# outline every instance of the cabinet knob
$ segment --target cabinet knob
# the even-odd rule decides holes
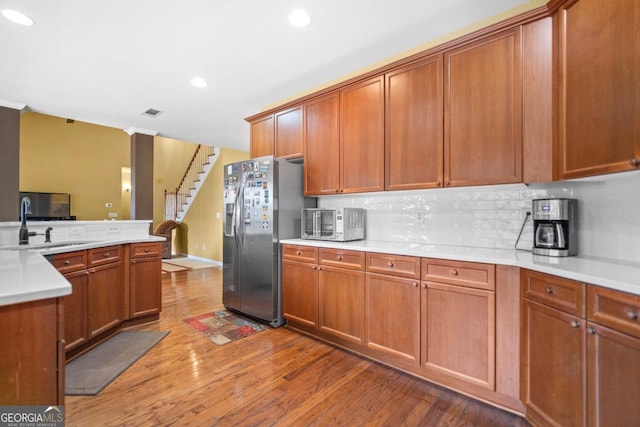
[[[570,326],[573,328],[579,328],[580,326],[580,322],[579,322],[575,320],[574,320],[570,322]]]
[[[640,166],[640,159],[636,158],[632,158],[629,163],[630,163],[631,166],[636,167]]]
[[[588,333],[591,335],[595,335],[596,333],[596,329],[592,327],[589,327],[588,329]]]
[[[69,265],[70,264],[70,260],[65,260],[64,263],[64,265]]]
[[[342,261],[342,256],[338,255],[337,258],[338,261]]]
[[[445,181],[445,186],[450,186],[450,181]]]
[[[627,311],[627,317],[631,320],[637,320],[638,318],[638,313],[637,313],[633,311],[629,311],[628,313]]]
[[[457,276],[459,274],[457,270],[456,269],[452,269],[451,272],[451,273],[453,276]]]
[[[149,249],[147,248],[145,248],[144,252],[147,253],[149,252]]]
[[[104,258],[108,258],[110,255],[108,252],[106,253],[104,253]]]
[[[437,187],[441,187],[442,185],[441,181],[437,181],[436,184]]]
[[[390,268],[394,267],[394,263],[392,261],[388,261],[388,267],[392,267]]]
[[[550,295],[551,295],[555,292],[554,291],[552,287],[547,287],[546,289],[546,293]]]
[[[416,282],[412,282],[414,283],[412,284],[414,288],[416,288],[420,285]]]
[[[301,254],[301,251],[297,251],[296,254],[298,256],[302,255]]]
[[[314,265],[312,268],[315,270],[319,269],[318,268],[318,267]]]

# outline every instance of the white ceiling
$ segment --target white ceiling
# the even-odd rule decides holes
[[[29,15],[37,23],[31,27],[20,26],[0,17],[0,105],[25,104],[31,111],[123,129],[150,130],[162,136],[198,143],[248,150],[249,128],[244,118],[259,112],[266,107],[337,79],[442,36],[515,7],[536,2],[532,0],[233,0],[0,0],[0,9],[17,9]],[[288,13],[301,6],[312,15],[311,26],[296,29],[288,24]],[[193,76],[201,76],[209,82],[208,88],[199,89],[189,85]],[[164,112],[154,119],[141,115],[148,107]]]

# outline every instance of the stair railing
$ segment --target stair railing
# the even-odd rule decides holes
[[[214,147],[200,144],[196,149],[191,159],[179,184],[174,191],[169,191],[165,190],[165,219],[176,220],[183,206],[187,204],[187,199],[197,183],[200,179],[200,175],[204,170],[204,166],[209,164],[210,156],[214,154]]]

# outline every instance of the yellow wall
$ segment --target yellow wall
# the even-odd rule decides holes
[[[20,165],[19,191],[50,192],[71,193],[71,215],[75,215],[78,220],[95,220],[110,219],[109,212],[117,213],[119,220],[122,213],[122,167],[130,167],[130,137],[122,130],[81,122],[67,123],[66,119],[30,112],[20,115]],[[112,208],[105,207],[106,203],[112,203]]]
[[[189,232],[182,234],[187,238],[181,240],[178,244],[184,254],[184,247],[188,255],[222,262],[222,246],[223,224],[223,184],[224,180],[223,165],[249,159],[249,152],[226,149],[221,149],[220,155],[209,174],[183,221],[180,228]]]
[[[71,214],[76,216],[78,220],[95,220],[112,219],[107,215],[113,211],[119,215],[116,219],[130,220],[130,192],[122,185],[130,182],[130,136],[123,130],[76,121],[68,124],[64,118],[29,112],[20,117],[20,191],[53,192],[71,193]],[[154,142],[154,229],[164,218],[164,190],[174,190],[178,184],[195,151],[197,144],[156,136]],[[112,208],[106,208],[105,203],[112,203]]]

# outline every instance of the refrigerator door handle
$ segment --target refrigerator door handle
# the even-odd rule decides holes
[[[244,204],[244,200],[245,184],[241,183],[236,199],[236,204],[235,211],[236,215],[235,230],[235,235],[236,247],[239,249],[243,247],[244,233],[243,227],[244,221],[244,210],[243,208]]]

